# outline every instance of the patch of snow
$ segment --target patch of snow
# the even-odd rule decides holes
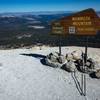
[[[18,40],[19,39],[25,38],[23,37],[29,38],[33,35],[29,34],[25,34],[23,35],[17,36]]]
[[[15,18],[15,16],[11,15],[3,15],[0,17],[5,18]]]
[[[51,52],[57,51],[59,50],[58,47],[45,47],[41,50],[32,48],[33,49],[20,49],[4,50],[0,50],[0,64],[1,62],[0,71],[0,100],[99,100],[100,98],[100,80],[98,79],[93,79],[86,75],[87,85],[87,93],[86,97],[80,95],[77,89],[73,79],[71,75],[71,73],[69,73],[61,69],[57,68],[53,68],[49,66],[44,65],[41,63],[42,55],[46,56],[48,54]],[[62,47],[62,54],[65,54],[72,51],[81,49],[82,50],[85,48],[77,47]],[[100,56],[100,49],[93,48],[89,48],[88,53],[92,55],[93,54],[99,56]],[[76,75],[79,81],[81,80],[81,73],[77,72],[77,75]]]
[[[41,23],[41,21],[36,21],[38,20],[34,21],[30,21],[27,23],[32,24]]]
[[[28,17],[29,18],[25,18],[30,21],[34,21],[36,19],[32,18]]]
[[[42,26],[33,26],[32,25],[28,26],[29,28],[40,29],[44,29],[46,27]]]

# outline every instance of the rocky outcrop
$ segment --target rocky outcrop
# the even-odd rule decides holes
[[[67,61],[65,65],[64,65],[66,69],[68,72],[72,72],[76,71],[76,67],[74,62],[72,60],[68,60],[70,61]]]
[[[65,55],[67,56],[61,55],[57,52],[50,53],[45,59],[46,64],[52,67],[57,68],[62,68],[64,65],[64,69],[67,69],[65,70],[69,72],[73,72],[77,70],[78,70],[85,73],[89,74],[93,72],[96,72],[96,76],[99,77],[100,73],[100,71],[96,71],[97,69],[96,70],[98,63],[97,65],[96,61],[92,58],[87,57],[87,62],[85,63],[84,59],[84,55],[85,55],[81,50],[77,50],[70,53],[68,53]]]
[[[53,53],[49,53],[51,54],[47,55],[46,59],[45,57],[46,64],[52,67],[57,68],[57,67],[60,68],[66,63],[66,60],[64,56],[63,55],[59,55],[59,53],[55,52]]]
[[[95,76],[100,79],[100,69],[99,69],[95,72]]]

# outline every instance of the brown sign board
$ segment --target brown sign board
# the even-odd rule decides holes
[[[100,30],[100,19],[96,13],[92,8],[88,9],[87,9],[76,13],[69,16],[63,17],[61,19],[53,21],[52,24],[52,34],[61,35],[75,34],[76,35],[95,35],[98,33],[96,32]]]

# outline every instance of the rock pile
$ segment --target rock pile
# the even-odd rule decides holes
[[[96,61],[93,60],[95,59],[87,57],[87,61],[85,64],[84,60],[84,56],[82,55],[86,55],[80,50],[77,50],[70,53],[67,53],[66,56],[62,55],[61,55],[57,52],[50,53],[45,59],[46,64],[52,67],[56,68],[60,68],[64,66],[65,67],[67,71],[72,72],[76,71],[77,70],[81,71],[82,72],[90,74],[90,73],[95,72],[95,75],[98,77],[100,77],[100,69],[99,71],[96,69],[97,65]],[[83,69],[84,68],[86,69]]]

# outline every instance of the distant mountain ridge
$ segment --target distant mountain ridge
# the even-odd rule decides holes
[[[28,15],[53,15],[51,14],[55,15],[53,14],[59,14],[70,13],[74,13],[71,11],[40,11],[38,12],[10,12],[4,13],[0,13],[0,16],[15,16]]]
[[[30,15],[38,16],[41,15],[59,15],[68,14],[66,15],[71,14],[72,14],[78,11],[41,11],[39,12],[10,12],[4,13],[0,13],[0,17],[18,17]],[[99,17],[100,17],[100,11],[98,11],[96,12]]]

